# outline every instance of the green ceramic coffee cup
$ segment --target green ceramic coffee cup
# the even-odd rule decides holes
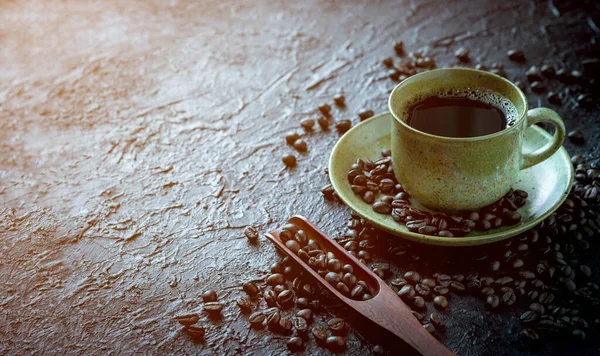
[[[516,85],[497,75],[473,69],[454,68],[427,71],[408,78],[394,88],[389,98],[389,108],[392,114],[391,148],[395,175],[408,193],[426,207],[440,211],[454,211],[475,210],[497,201],[509,191],[520,170],[530,167],[552,156],[561,146],[565,137],[564,123],[555,111],[545,108],[528,109],[525,95]],[[478,137],[458,138],[436,136],[412,128],[407,122],[409,108],[421,99],[443,92],[467,90],[474,93],[493,92],[507,99],[513,104],[517,112],[510,126],[496,133]],[[534,152],[522,153],[523,134],[528,127],[539,122],[551,122],[556,128],[552,142]]]

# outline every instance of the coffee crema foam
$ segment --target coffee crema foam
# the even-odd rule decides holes
[[[403,118],[409,118],[410,110],[418,103],[430,97],[453,98],[465,98],[482,102],[495,107],[502,111],[506,118],[506,123],[507,127],[511,126],[518,120],[518,111],[514,104],[508,99],[496,92],[489,90],[466,88],[459,89],[441,90],[428,93],[423,93],[412,98],[403,106],[402,115]]]

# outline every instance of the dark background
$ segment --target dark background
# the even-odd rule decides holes
[[[250,245],[242,233],[246,226],[256,226],[262,235],[278,226],[293,214],[303,214],[332,237],[342,234],[350,212],[342,204],[324,202],[319,189],[329,181],[325,172],[330,150],[339,136],[335,131],[307,134],[308,152],[298,156],[298,168],[285,170],[279,157],[295,151],[284,143],[283,134],[299,128],[300,119],[317,117],[317,105],[331,100],[340,89],[346,96],[347,108],[333,111],[334,120],[349,119],[358,124],[358,110],[385,111],[388,94],[396,83],[388,79],[381,59],[394,55],[393,42],[403,40],[407,52],[420,50],[434,58],[439,68],[458,64],[453,52],[462,45],[470,50],[471,65],[502,63],[509,79],[525,81],[524,71],[531,65],[552,64],[582,71],[582,60],[598,54],[599,9],[593,1],[276,1],[152,1],[1,1],[0,6],[0,299],[0,353],[122,353],[285,354],[287,337],[250,329],[234,302],[246,281],[264,278],[269,265],[278,259],[273,247],[262,236],[257,245]],[[453,296],[444,317],[448,328],[438,338],[456,353],[466,355],[538,354],[597,354],[599,342],[591,329],[586,342],[544,340],[534,347],[523,342],[518,317],[528,303],[494,313],[487,311],[481,298]],[[585,84],[547,83],[549,90],[565,94],[562,106],[550,105],[544,96],[527,92],[531,106],[548,106],[561,113],[568,130],[582,130],[586,140],[584,145],[564,144],[571,154],[582,153],[594,163],[599,157],[598,86],[587,71]],[[435,268],[457,269],[466,256],[485,254],[503,245],[470,250],[439,249],[414,246],[406,258],[393,260],[394,271],[416,268],[423,274],[436,272]],[[356,329],[348,338],[348,354],[368,354],[376,342],[397,353],[398,341],[365,323],[324,295],[321,302],[327,305],[318,322],[334,315],[348,319]],[[200,323],[207,328],[206,343],[195,344],[181,332],[173,316],[202,310],[201,291],[215,289],[226,306],[221,321],[210,321],[203,313]],[[525,64],[510,62],[504,53],[511,48],[524,49]],[[591,94],[594,102],[583,109],[574,98],[581,93]],[[311,342],[306,353],[328,353]]]

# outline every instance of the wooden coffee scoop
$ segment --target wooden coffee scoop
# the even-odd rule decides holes
[[[446,348],[424,328],[421,324],[412,314],[410,309],[385,282],[317,228],[302,216],[294,216],[288,222],[295,225],[299,229],[304,231],[309,238],[317,242],[324,253],[331,252],[344,264],[352,264],[356,277],[366,282],[373,298],[362,301],[354,300],[342,294],[293,252],[285,246],[285,242],[280,239],[280,230],[265,234],[277,247],[300,265],[305,271],[313,276],[320,284],[343,302],[364,316],[397,336],[423,355],[456,355]]]

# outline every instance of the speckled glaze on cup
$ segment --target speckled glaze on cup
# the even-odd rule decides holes
[[[511,82],[497,75],[473,69],[453,68],[427,71],[411,77],[396,86],[389,97],[389,109],[394,117],[392,121],[391,144],[394,171],[398,180],[409,194],[426,207],[439,211],[475,210],[495,202],[507,193],[521,169],[526,169],[548,158],[561,147],[565,136],[565,127],[560,117],[554,111],[545,108],[527,109],[527,100],[521,90]],[[519,114],[512,125],[501,131],[489,135],[467,138],[455,138],[432,135],[412,128],[407,123],[407,108],[420,98],[434,95],[441,90],[466,89],[490,90],[499,94],[513,103]],[[552,142],[532,153],[522,154],[523,135],[526,128],[536,123],[545,121],[553,123],[556,129]]]

